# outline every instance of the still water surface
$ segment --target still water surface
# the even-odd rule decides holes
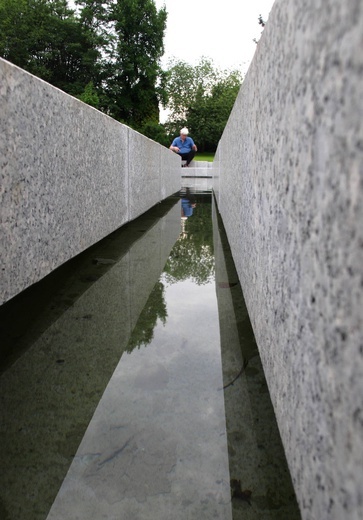
[[[2,347],[1,400],[1,488],[0,517],[5,520],[147,519],[292,520],[300,518],[253,334],[225,235],[210,193],[183,192],[181,197],[171,197],[143,216],[114,233],[0,309]]]

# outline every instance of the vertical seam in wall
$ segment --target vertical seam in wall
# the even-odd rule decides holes
[[[162,187],[162,160],[161,145],[159,148],[159,200],[161,201],[163,200]]]
[[[166,170],[168,167],[169,162],[166,159],[166,155],[161,145],[159,146],[160,154],[160,196],[160,200],[163,200],[166,195],[166,197],[170,196],[169,191],[169,185],[166,181],[168,173]],[[162,262],[162,254],[163,234],[165,230],[165,226],[167,225],[167,216],[160,228],[161,237],[160,235],[159,259],[159,264],[161,267],[160,272],[162,275],[165,264],[161,266]],[[164,196],[162,192],[163,187],[162,184],[164,181]],[[168,188],[165,187],[168,186]]]
[[[128,257],[128,273],[129,289],[128,293],[129,303],[129,314],[130,334],[130,338],[131,340],[131,335],[133,331],[132,323],[132,308],[133,300],[132,289],[133,285],[131,283],[131,260],[130,249],[127,253]]]
[[[114,182],[110,188],[106,187],[102,194],[104,198],[104,212],[110,207],[110,217],[105,213],[99,214],[95,205],[88,205],[89,210],[81,210],[72,204],[69,207],[68,217],[76,218],[81,217],[83,222],[87,221],[88,228],[93,228],[87,239],[80,243],[73,229],[68,226],[63,217],[63,200],[52,190],[46,192],[54,203],[52,223],[48,225],[41,217],[37,204],[44,190],[48,190],[49,185],[42,185],[38,190],[36,168],[30,145],[20,154],[20,149],[13,153],[14,136],[19,134],[27,143],[29,137],[27,133],[29,124],[34,125],[42,124],[40,111],[35,114],[29,110],[22,113],[21,123],[17,115],[22,100],[13,93],[6,91],[0,93],[0,101],[6,103],[13,130],[1,143],[6,160],[11,155],[10,170],[15,171],[23,164],[27,164],[27,178],[29,182],[26,211],[34,210],[36,226],[47,234],[52,229],[51,225],[56,223],[61,233],[68,237],[67,248],[62,249],[57,241],[58,250],[52,249],[49,241],[41,249],[37,249],[35,241],[30,239],[32,243],[30,252],[23,248],[16,250],[16,244],[25,242],[17,222],[23,218],[23,207],[11,205],[11,196],[7,197],[7,205],[1,208],[1,212],[10,211],[12,219],[11,247],[1,252],[0,261],[9,266],[0,285],[0,305],[48,274],[62,263],[77,255],[96,241],[110,233],[110,223],[118,227],[134,219],[142,206],[145,211],[155,205],[156,180],[154,176],[159,175],[159,199],[162,200],[180,188],[180,172],[176,181],[175,176],[180,169],[175,168],[173,164],[178,162],[171,152],[158,143],[151,144],[150,139],[84,104],[42,80],[0,58],[0,74],[6,84],[12,82],[23,85],[25,91],[35,92],[39,102],[46,98],[53,103],[62,103],[67,114],[76,111],[83,120],[79,131],[73,126],[72,121],[59,114],[52,114],[53,132],[49,133],[49,129],[43,126],[39,127],[39,138],[42,142],[42,162],[52,161],[54,172],[59,173],[62,180],[66,168],[73,168],[73,155],[62,149],[58,161],[54,162],[53,144],[57,134],[57,124],[69,128],[67,144],[73,150],[72,139],[77,138],[77,148],[84,153],[90,167],[90,157],[94,162],[92,169],[78,178],[80,187],[89,179],[97,178],[96,164],[97,148],[93,149],[90,144],[90,138],[82,130],[83,126],[90,129],[94,124],[104,131],[104,143],[101,135],[91,136],[94,143],[98,142],[102,150],[110,149],[110,182],[117,180],[117,189]],[[151,170],[149,152],[152,147],[154,159],[158,154],[159,172]],[[29,254],[33,255],[35,268],[21,268],[22,263]],[[139,183],[144,179],[144,187],[152,181],[153,188],[151,194]],[[9,186],[13,190],[10,174],[7,178]],[[159,152],[154,150],[154,146],[159,146]],[[115,208],[112,207],[113,201],[117,202]],[[79,163],[84,159],[80,156]],[[91,194],[93,188],[89,186]]]
[[[127,185],[127,222],[130,222],[130,130],[131,129],[127,128]]]

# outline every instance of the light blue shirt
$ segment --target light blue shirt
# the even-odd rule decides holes
[[[180,136],[174,139],[171,146],[175,146],[179,148],[179,153],[189,153],[192,149],[194,145],[194,140],[190,137],[186,137],[184,141],[184,143],[182,140]]]

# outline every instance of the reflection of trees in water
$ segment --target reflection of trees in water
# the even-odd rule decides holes
[[[164,325],[166,321],[167,312],[164,294],[165,289],[163,284],[159,280],[155,285],[147,301],[143,310],[140,315],[136,325],[131,335],[126,351],[131,353],[134,348],[149,344],[153,338],[153,333],[158,317]]]
[[[196,196],[196,207],[192,216],[185,221],[184,233],[179,239],[174,246],[164,269],[166,281],[171,284],[188,279],[190,279],[198,285],[206,284],[214,279],[214,261],[213,232],[211,214],[211,200],[209,195],[209,198]]]
[[[170,284],[185,280],[190,279],[198,285],[206,284],[213,279],[214,273],[214,258],[210,246],[193,242],[192,237],[187,236],[189,238],[180,240],[174,247],[172,252],[165,267],[165,279]]]
[[[213,234],[211,214],[211,198],[196,198],[197,204],[193,216],[187,219],[184,233],[175,244],[170,254],[164,270],[163,279],[170,284],[189,279],[198,285],[205,284],[214,279],[214,261]],[[153,340],[153,331],[159,318],[164,325],[167,317],[167,309],[165,301],[165,288],[162,282],[158,281],[154,287],[131,335],[126,351],[131,353],[134,348],[147,345]]]

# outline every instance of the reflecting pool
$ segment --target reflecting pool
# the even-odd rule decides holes
[[[256,345],[226,237],[210,193],[184,188],[179,195],[168,199],[68,263],[0,309],[2,369],[0,379],[1,437],[0,518],[6,520],[76,520],[211,519],[292,520],[300,518]]]

